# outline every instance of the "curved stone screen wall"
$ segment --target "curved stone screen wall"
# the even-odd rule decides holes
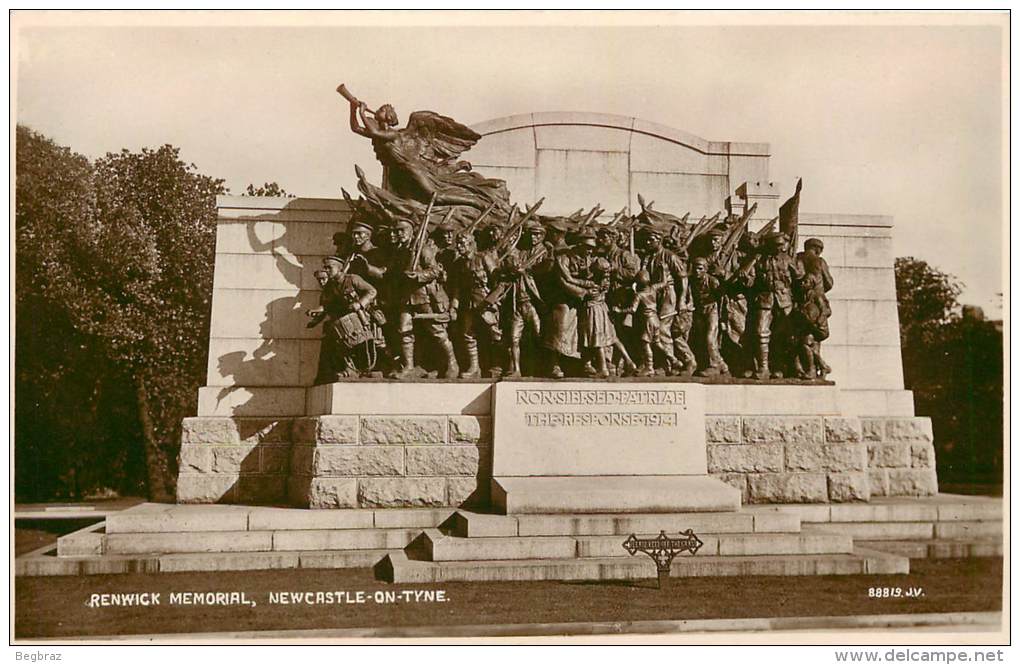
[[[534,113],[491,120],[472,126],[484,138],[464,156],[481,174],[506,180],[515,201],[529,202],[545,195],[544,214],[566,214],[598,202],[610,213],[626,206],[637,210],[639,193],[663,210],[690,212],[694,216],[715,214],[742,183],[768,183],[769,144],[709,141],[678,130],[631,117],[583,113]],[[776,203],[759,204],[759,215],[767,219],[775,214]]]

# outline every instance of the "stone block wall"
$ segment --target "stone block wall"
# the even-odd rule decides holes
[[[873,496],[914,496],[935,494],[937,490],[930,419],[917,417],[863,418],[853,417],[736,416],[708,416],[706,424],[706,433],[709,473],[741,490],[744,503],[810,503],[868,501]]]
[[[206,385],[199,390],[198,416],[300,416],[305,414],[305,388],[312,383],[317,369],[321,327],[307,328],[306,310],[319,305],[319,287],[313,272],[321,267],[321,258],[333,252],[332,234],[343,229],[350,214],[346,202],[328,199],[222,196],[217,198],[218,218]]]
[[[256,418],[202,417],[185,419],[178,484],[179,503],[283,504],[315,508],[366,508],[488,505],[492,462],[492,425],[490,416],[457,415],[400,416],[376,415],[328,415],[312,417],[274,419]],[[707,416],[706,421],[708,472],[741,490],[743,503],[814,503],[866,501],[875,496],[918,496],[938,493],[930,419],[917,417]]]
[[[361,416],[331,415],[314,417],[273,419],[257,418],[201,417],[184,419],[177,497],[178,503],[284,504],[315,508],[359,508],[450,506],[478,506],[488,503],[492,433],[490,416]]]
[[[868,471],[872,496],[901,496],[928,495],[937,493],[937,482],[931,420],[925,417],[909,418],[862,418],[862,438],[868,448]]]
[[[492,437],[491,418],[487,416],[378,416],[326,415],[295,420],[288,493],[291,504],[314,508],[372,508],[482,505],[488,502]]]
[[[183,419],[182,443],[179,458],[179,472],[177,486],[177,499],[179,503],[216,503],[277,504],[285,501],[290,461],[292,434],[292,419],[257,418],[194,417]]]

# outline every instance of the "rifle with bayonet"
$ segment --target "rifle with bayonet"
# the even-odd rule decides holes
[[[484,210],[472,223],[462,230],[455,235],[459,237],[459,236],[471,234],[476,230],[497,205],[494,202]]]
[[[589,212],[585,217],[583,221],[579,225],[579,229],[583,229],[593,222],[604,210],[601,208],[600,204],[596,204]]]
[[[512,287],[515,285],[510,281],[501,281],[484,297],[484,302],[488,308],[499,305]],[[541,245],[536,253],[530,257],[518,268],[523,274],[532,268],[539,262],[544,259],[547,253],[545,246]],[[497,265],[501,267],[505,259]]]
[[[427,235],[429,220],[436,198],[436,194],[433,194],[425,212],[421,226],[417,237],[413,246],[412,259],[408,272],[412,273],[417,272],[420,263],[421,255],[425,245]]]
[[[617,212],[611,220],[611,221],[606,224],[607,227],[613,227],[625,217],[627,209],[625,205],[619,212]]]
[[[544,196],[526,210],[522,218],[511,224],[511,225],[492,249],[493,253],[498,257],[501,263],[505,259],[505,254],[509,253],[517,243],[522,235],[525,224],[533,217],[544,202]],[[516,211],[516,206],[511,212],[511,221]]]
[[[722,246],[719,251],[717,262],[721,269],[725,270],[730,264],[739,244],[741,238],[747,230],[747,226],[751,217],[757,208],[757,203],[754,203],[734,224]],[[736,273],[742,272],[747,268],[741,267]],[[748,266],[753,265],[753,261],[749,261]],[[757,256],[756,253],[751,256]]]
[[[683,251],[687,252],[697,238],[714,225],[723,213],[719,212],[710,218],[704,215],[695,226],[684,242]]]
[[[776,227],[780,219],[778,216],[772,219],[764,226],[756,232],[752,232],[755,240],[760,240],[773,231]]]

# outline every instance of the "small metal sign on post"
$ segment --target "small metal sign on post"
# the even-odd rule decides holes
[[[628,552],[632,556],[638,552],[646,553],[656,563],[658,588],[662,588],[663,577],[668,577],[673,559],[685,550],[694,556],[704,543],[694,534],[693,530],[689,529],[679,533],[679,538],[669,538],[663,530],[656,538],[639,538],[632,533],[622,545]]]

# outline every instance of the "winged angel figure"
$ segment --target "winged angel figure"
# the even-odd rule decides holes
[[[470,162],[456,159],[482,137],[476,132],[449,117],[430,111],[419,111],[411,114],[405,128],[397,128],[399,121],[393,105],[384,104],[374,112],[340,85],[339,91],[350,103],[350,124],[353,132],[370,139],[377,157],[384,167],[382,191],[368,184],[359,172],[359,189],[372,202],[399,213],[408,208],[416,210],[418,206],[408,204],[408,199],[424,206],[435,196],[435,207],[455,207],[454,219],[462,216],[467,218],[494,205],[497,213],[510,208],[508,191],[504,181],[486,178],[471,170]]]

